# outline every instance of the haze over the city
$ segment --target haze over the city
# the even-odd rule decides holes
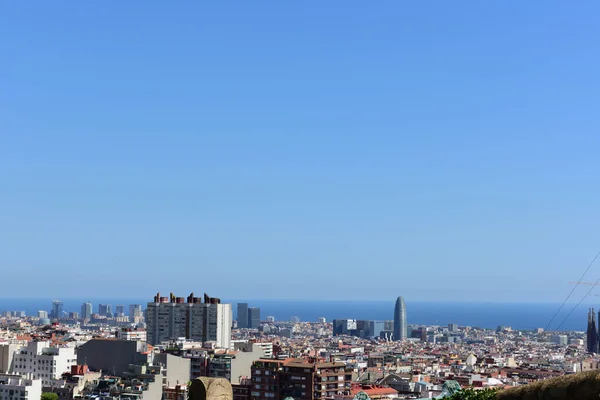
[[[0,297],[151,297],[158,291],[172,290],[185,295],[201,289],[222,298],[395,299],[399,294],[410,300],[561,302],[598,250],[600,144],[599,99],[598,2],[516,1],[498,2],[256,2],[5,2],[0,9],[0,44],[0,263],[4,285]],[[594,265],[585,280],[600,278],[600,265]],[[589,287],[581,287],[572,299],[578,300]]]

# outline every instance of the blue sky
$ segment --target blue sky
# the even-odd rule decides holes
[[[5,284],[0,297],[151,296],[156,292],[203,292],[226,298],[352,298],[389,299],[401,295],[411,300],[561,301],[597,251],[599,217],[600,71],[598,1],[514,1],[495,2],[387,1],[117,2],[5,2],[0,8],[0,263]],[[600,265],[591,268],[587,281],[600,278]]]

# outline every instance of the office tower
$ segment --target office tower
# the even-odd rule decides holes
[[[394,313],[394,330],[393,339],[397,341],[406,340],[407,338],[407,323],[406,308],[405,303],[403,297],[399,296],[396,301]]]
[[[116,305],[115,309],[116,315],[117,317],[121,317],[124,316],[124,305]]]
[[[596,320],[595,309],[591,308],[588,313],[587,339],[587,351],[590,353],[598,353],[598,332],[596,324]]]
[[[357,332],[358,322],[354,319],[334,319],[332,323],[333,325],[333,336],[344,335],[355,335]]]
[[[248,303],[238,303],[237,306],[237,328],[241,329],[244,328],[248,328]]]
[[[253,307],[249,307],[251,308],[248,308],[247,320],[248,324],[248,328],[253,329],[258,329],[260,326],[260,308]]]
[[[218,298],[212,298],[205,294],[203,303],[201,298],[194,297],[193,293],[186,299],[182,297],[176,297],[171,293],[170,297],[161,297],[159,293],[154,297],[154,301],[147,304],[146,315],[146,323],[149,343],[154,345],[166,341],[182,337],[203,342],[216,342],[216,346],[220,348],[229,348],[231,340],[232,310],[230,304],[222,304]]]
[[[99,304],[98,309],[98,314],[102,316],[111,317],[112,317],[112,306],[107,304]]]
[[[368,337],[373,338],[379,338],[385,330],[385,322],[383,321],[369,321],[369,324]]]
[[[92,315],[92,303],[90,302],[85,302],[87,303],[83,303],[81,307],[81,311],[80,315],[81,319],[86,320],[90,320]]]
[[[451,324],[453,323],[449,324],[448,325],[448,330],[451,332],[458,332],[458,325],[456,324]]]
[[[420,341],[425,342],[427,341],[427,328],[425,327],[421,327],[412,330],[410,335],[409,337],[411,338],[420,339]]]
[[[130,305],[129,306],[129,315],[130,319],[138,318],[143,316],[142,310],[142,306],[139,304],[132,304]]]
[[[39,310],[37,314],[38,318],[48,318],[48,312],[44,310]]]
[[[57,319],[62,317],[63,313],[63,302],[56,300],[52,302],[52,309],[50,317],[54,319]]]
[[[274,316],[268,316],[265,318],[266,322],[270,323],[274,323],[276,319],[275,318]]]
[[[385,331],[388,331],[393,333],[393,325],[394,321],[392,320],[385,320],[384,323]]]

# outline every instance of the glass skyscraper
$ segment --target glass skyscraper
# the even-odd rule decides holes
[[[62,317],[63,311],[63,302],[59,301],[60,300],[56,300],[52,302],[51,318],[57,319]]]
[[[240,328],[248,328],[249,326],[248,315],[248,303],[238,303],[237,306],[237,327]]]
[[[251,308],[248,308],[247,327],[251,329],[258,329],[260,326],[260,308],[253,307],[249,307]]]
[[[85,302],[87,303],[83,303],[81,307],[81,312],[80,317],[85,320],[87,320],[91,319],[92,313],[92,303],[90,302]]]
[[[407,323],[406,308],[405,303],[403,297],[399,296],[396,301],[394,313],[394,326],[393,339],[399,341],[407,339]]]

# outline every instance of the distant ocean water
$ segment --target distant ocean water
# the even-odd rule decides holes
[[[499,325],[505,325],[517,329],[528,329],[545,328],[553,314],[557,311],[560,304],[544,303],[493,303],[471,302],[414,302],[406,301],[408,324],[425,325],[444,325],[455,323],[461,326],[467,326],[487,328],[495,328]],[[240,300],[248,303],[252,307],[261,307],[261,320],[268,316],[274,316],[277,321],[287,321],[296,315],[302,321],[315,321],[320,317],[324,317],[328,320],[345,318],[379,320],[393,320],[394,299],[391,301],[333,301],[271,300]],[[36,316],[38,310],[50,311],[52,299],[14,299],[0,298],[0,311],[25,311],[27,315]],[[128,304],[142,304],[144,309],[149,299],[120,298],[93,299],[71,298],[58,299],[64,303],[64,310],[80,312],[81,304],[90,300],[93,304],[93,311],[97,312],[98,303],[111,304],[114,313],[116,304],[123,304],[128,314]],[[587,311],[590,306],[581,304],[565,322],[560,331],[584,331],[587,326]],[[553,331],[564,319],[575,305],[567,303],[550,327]],[[235,318],[237,300],[223,300],[223,302],[232,303]]]

